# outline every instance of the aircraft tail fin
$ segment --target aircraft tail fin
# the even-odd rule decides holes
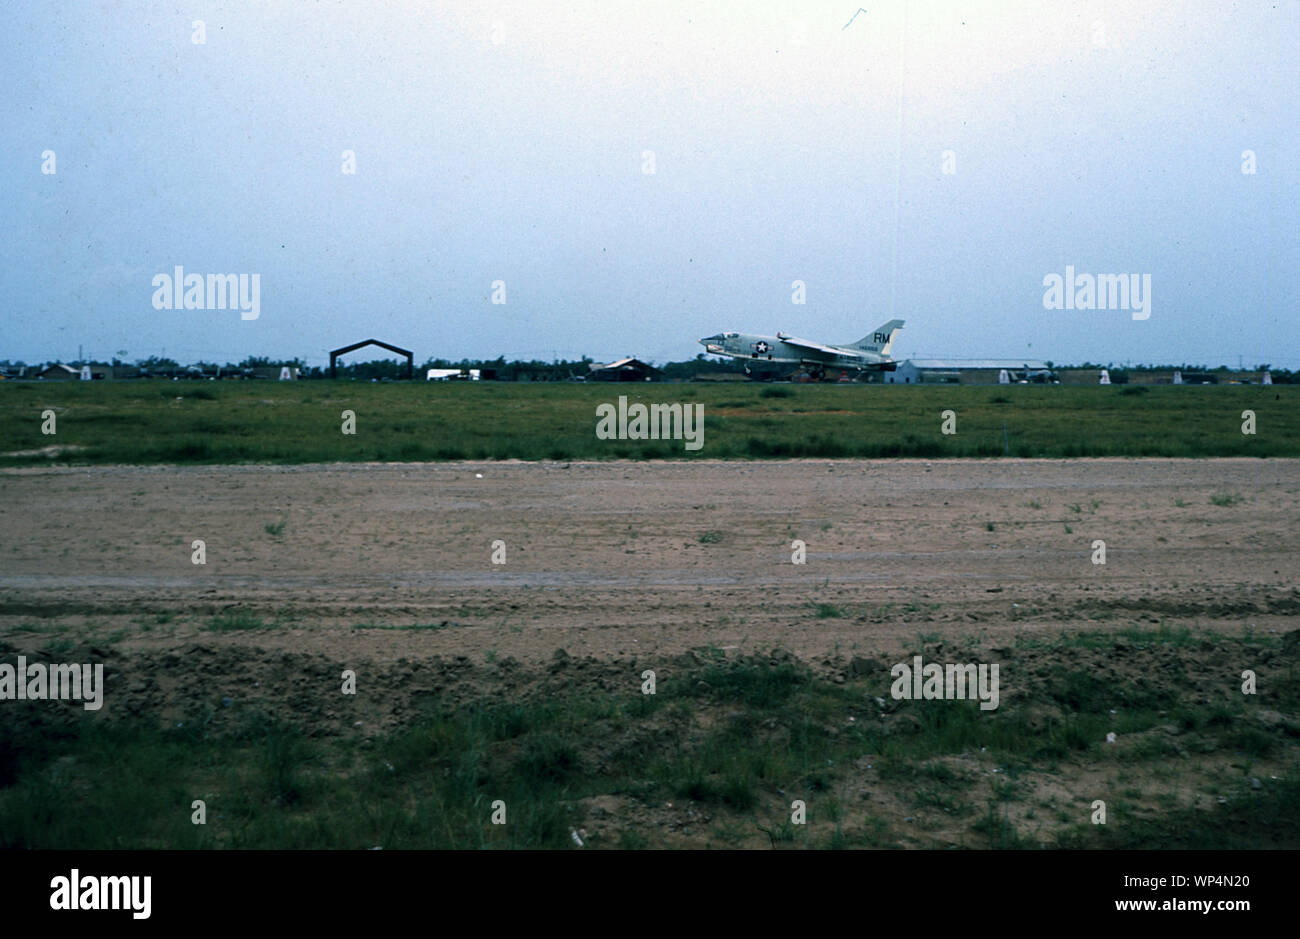
[[[871,333],[856,342],[849,344],[851,348],[888,355],[897,334],[904,326],[905,320],[893,319],[878,327]]]

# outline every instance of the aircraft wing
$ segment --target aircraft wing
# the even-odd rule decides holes
[[[809,341],[796,338],[780,333],[776,337],[787,344],[817,352],[830,355],[853,355],[852,351],[848,351]]]

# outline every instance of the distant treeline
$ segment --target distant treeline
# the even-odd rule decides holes
[[[183,364],[171,358],[153,356],[130,363],[116,358],[107,363],[74,361],[63,363],[79,370],[83,364],[91,365],[93,371],[111,365],[114,378],[149,377],[211,378],[268,377],[268,373],[286,366],[296,369],[299,379],[330,378],[329,366],[309,366],[300,358],[278,359],[266,357],[248,357],[238,363],[220,363],[201,361]],[[594,360],[587,356],[577,360],[507,360],[502,356],[491,360],[430,358],[414,367],[414,378],[423,379],[428,369],[458,369],[467,373],[473,369],[504,381],[567,381],[589,377]],[[405,378],[406,362],[392,359],[378,359],[364,362],[338,363],[337,378],[359,380],[399,380]],[[740,363],[709,361],[700,353],[697,358],[656,366],[664,380],[690,379],[701,373],[744,373]],[[32,365],[21,361],[0,360],[0,374],[16,377],[23,369],[30,378],[43,368],[43,364]]]
[[[459,369],[468,373],[471,369],[490,374],[497,380],[514,381],[568,381],[589,377],[594,360],[585,356],[579,360],[557,359],[551,361],[535,360],[506,360],[503,356],[490,360],[469,359],[451,360],[441,358],[429,359],[415,367],[415,378],[422,378],[428,369]],[[718,362],[706,359],[702,353],[695,358],[656,366],[663,380],[682,380],[694,378],[702,372],[743,374],[743,366],[736,362]],[[373,379],[397,379],[404,376],[405,364],[394,360],[381,359],[373,361],[338,365],[338,378]],[[312,367],[301,371],[301,378],[329,377],[329,367]]]
[[[330,378],[329,366],[308,366],[303,360],[250,356],[238,363],[197,362],[184,364],[170,358],[153,356],[130,363],[116,358],[108,363],[74,361],[65,364],[77,369],[87,363],[94,370],[110,364],[114,378],[266,378],[286,366],[297,369],[298,379]],[[430,358],[415,366],[414,378],[423,379],[428,369],[479,370],[484,376],[506,381],[570,381],[589,377],[594,360],[586,356],[578,360],[508,360],[501,356],[491,360]],[[1170,365],[1122,365],[1085,362],[1077,365],[1047,362],[1053,370],[1108,370],[1117,385],[1145,372],[1181,370],[1185,377],[1196,375],[1227,376],[1244,370],[1193,364]],[[742,361],[707,359],[702,352],[693,358],[654,366],[663,381],[688,380],[707,374],[744,374]],[[338,364],[337,377],[352,380],[400,380],[405,378],[405,362],[389,359]],[[10,377],[32,377],[45,366],[18,361],[0,360],[0,375]],[[1257,373],[1269,369],[1273,382],[1280,384],[1298,383],[1300,372],[1271,368],[1267,364],[1254,367]]]

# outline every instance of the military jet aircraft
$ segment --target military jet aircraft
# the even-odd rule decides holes
[[[724,332],[698,340],[710,354],[726,356],[744,361],[746,374],[756,377],[768,376],[785,368],[801,367],[815,380],[823,379],[827,369],[840,369],[855,375],[871,370],[894,371],[897,363],[889,355],[895,337],[904,325],[904,321],[896,319],[887,322],[857,342],[841,345],[825,344],[797,338],[781,332],[774,337],[733,332]]]

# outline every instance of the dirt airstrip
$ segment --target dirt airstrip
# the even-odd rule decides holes
[[[1300,460],[1100,460],[1078,461],[800,461],[776,463],[408,464],[305,466],[55,468],[0,471],[0,628],[36,619],[115,635],[124,648],[170,646],[193,638],[373,659],[436,654],[482,656],[487,649],[526,662],[547,660],[559,647],[580,656],[674,655],[703,645],[743,652],[783,647],[806,659],[855,650],[899,651],[923,633],[987,638],[1151,624],[1285,631],[1300,609],[1295,589],[1300,573]],[[234,614],[261,619],[275,628],[206,632],[211,617]],[[167,620],[146,632],[131,625],[146,618]],[[204,542],[205,564],[193,564],[195,540]],[[1093,563],[1098,540],[1105,542],[1105,565]],[[807,562],[791,562],[801,540]]]

